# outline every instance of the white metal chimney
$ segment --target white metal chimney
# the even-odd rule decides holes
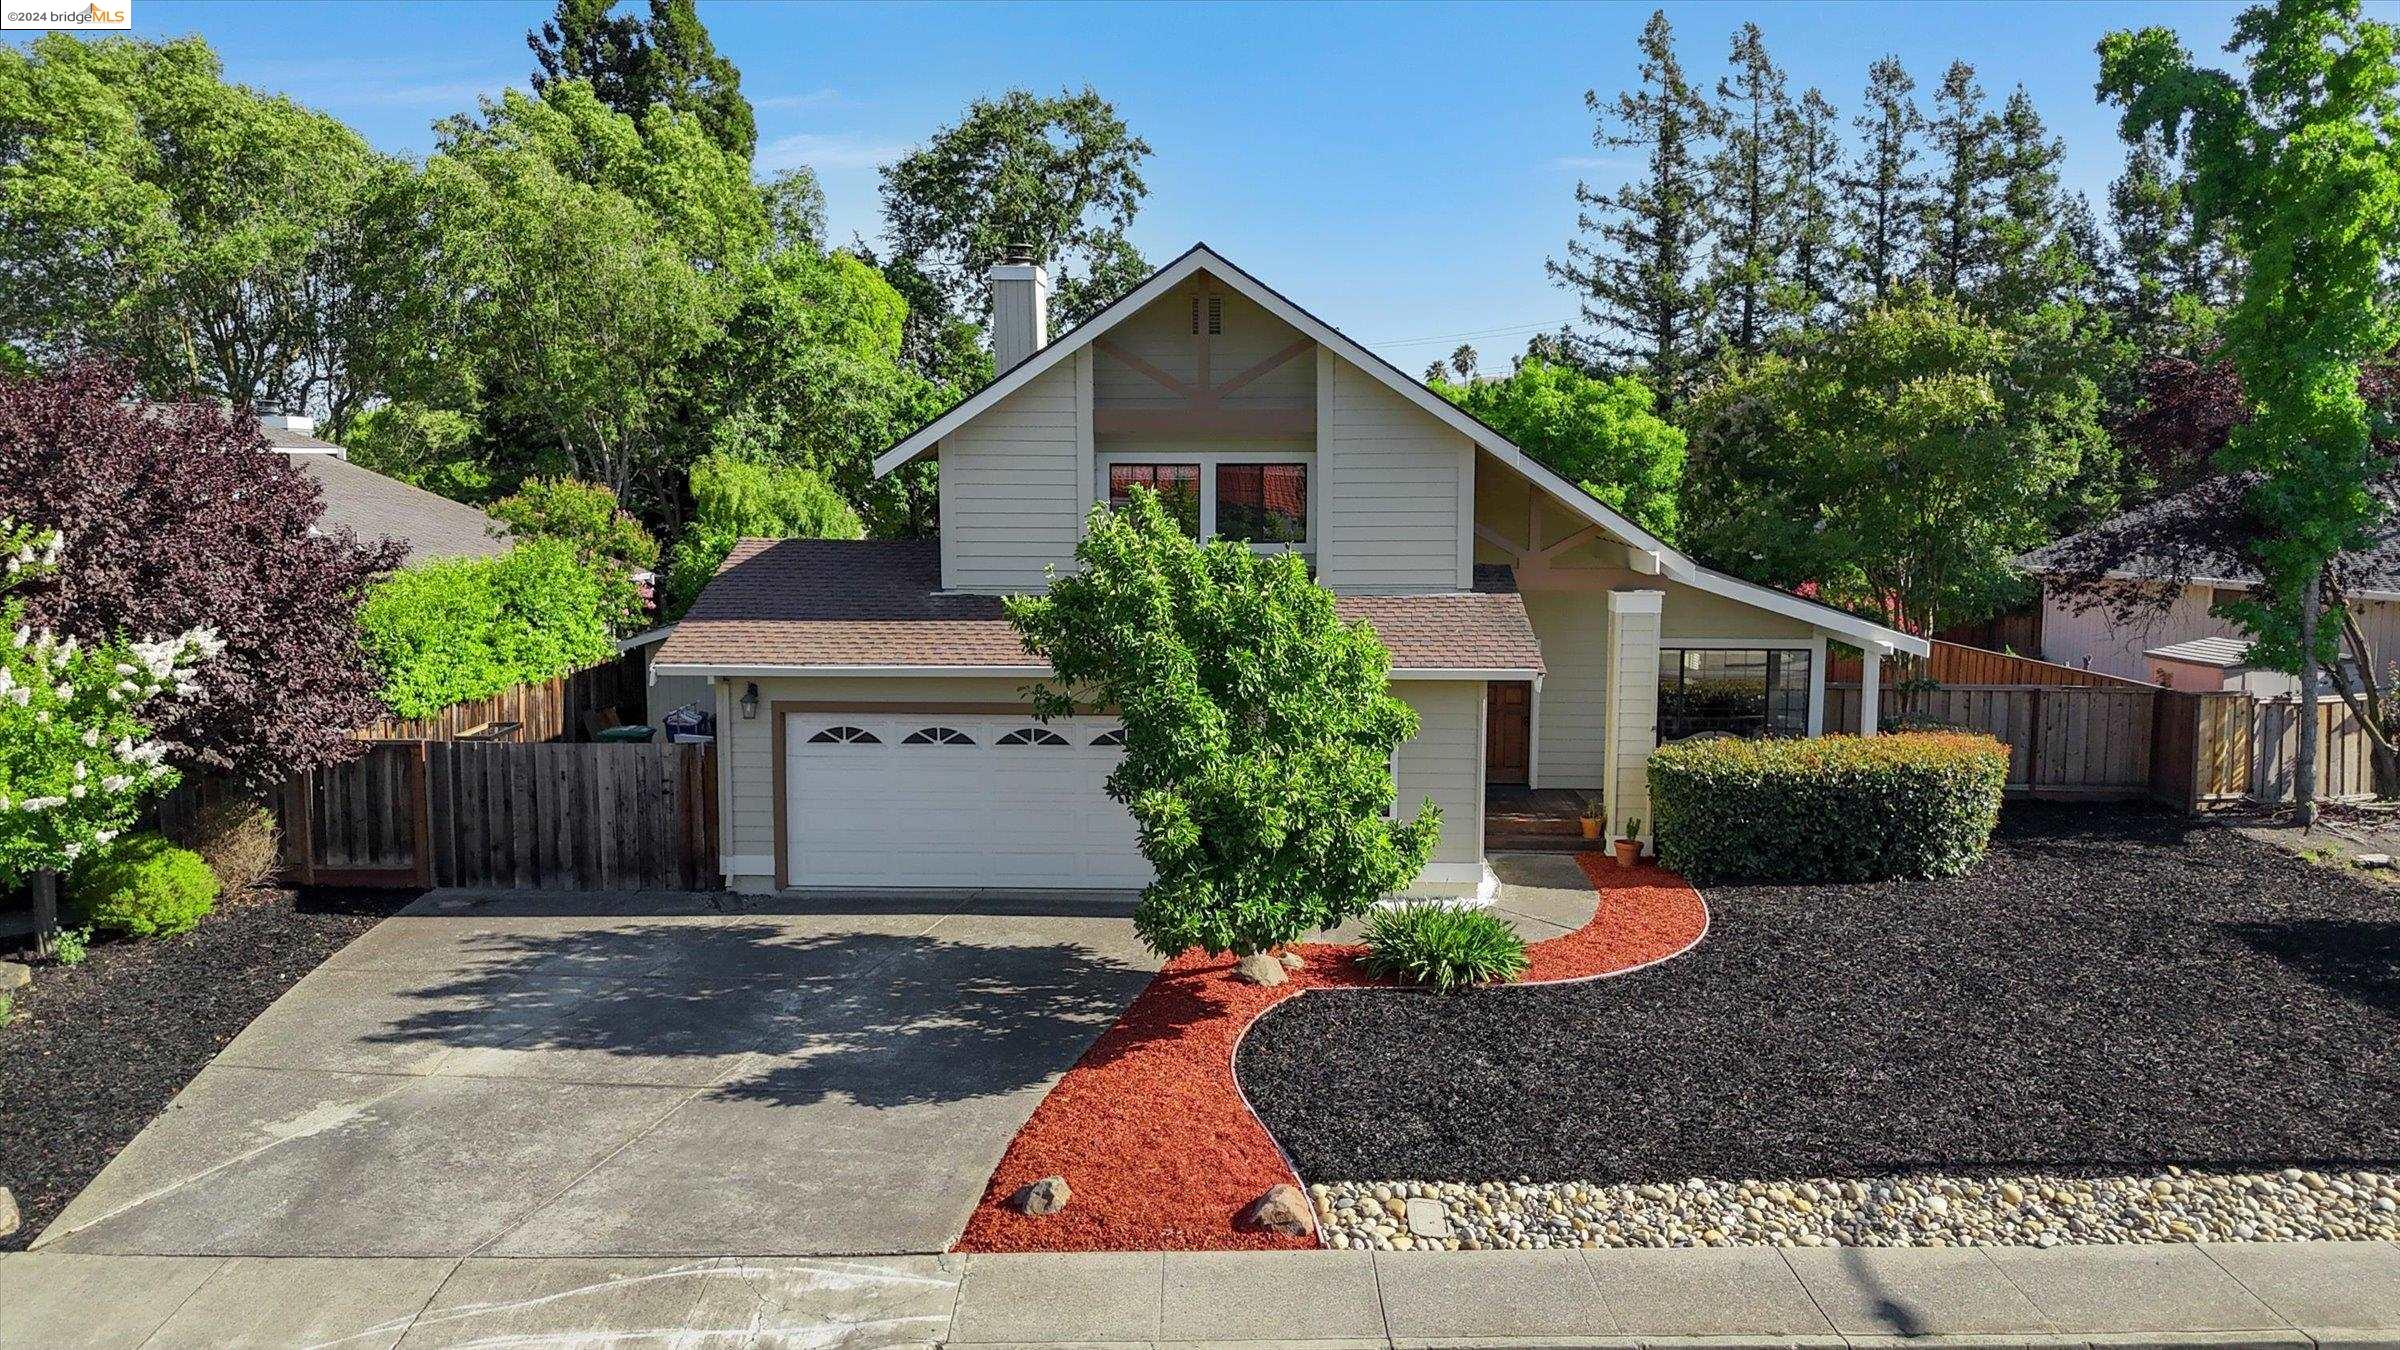
[[[285,431],[304,436],[314,436],[314,420],[312,416],[284,413],[262,414],[259,419],[264,428]]]
[[[1006,372],[1047,345],[1047,305],[1050,294],[1049,280],[1031,244],[1010,244],[1002,261],[987,272],[992,298],[991,335],[996,372]]]

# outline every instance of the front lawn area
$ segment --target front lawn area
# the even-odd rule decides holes
[[[1428,995],[1324,990],[1270,1011],[1243,1041],[1236,1067],[1254,1108],[1310,1182],[1377,1179],[1653,1181],[1697,1177],[1856,1177],[1921,1171],[2119,1173],[2160,1167],[2383,1166],[2400,1159],[2400,893],[2205,824],[2148,810],[2030,803],[2009,808],[1989,859],[1969,877],[1942,882],[1706,888],[1713,926],[1697,948],[1645,971],[1589,983]]]
[[[0,1032],[0,1185],[10,1186],[23,1212],[23,1227],[0,1240],[0,1251],[23,1248],[232,1038],[311,969],[409,900],[416,893],[272,892],[227,899],[190,932],[172,938],[98,942],[80,966],[36,965],[34,985],[18,994]]]

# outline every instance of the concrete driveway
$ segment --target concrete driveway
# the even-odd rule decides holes
[[[754,1256],[940,1252],[957,1236],[1006,1144],[1053,1082],[1134,997],[1156,966],[1130,928],[1130,899],[967,892],[943,898],[775,900],[747,910],[736,896],[436,893],[376,927],[303,980],[236,1039],[67,1209],[35,1245],[51,1252],[230,1256]]]

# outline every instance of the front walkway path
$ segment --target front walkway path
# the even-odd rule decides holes
[[[41,1235],[36,1251],[239,1257],[692,1256],[941,1252],[956,1238],[1003,1149],[1053,1082],[1142,989],[1157,966],[1132,932],[1128,900],[986,892],[899,898],[437,892],[376,927],[310,974],[235,1039]]]
[[[0,1258],[0,1345],[56,1347],[389,1347],[606,1345],[614,1347],[1283,1344],[1324,1347],[1448,1344],[1619,1346],[2400,1346],[2400,1248],[2386,1242],[2027,1249],[1688,1250],[1476,1253],[1171,1253],[803,1259],[347,1259],[100,1256],[37,1252]]]

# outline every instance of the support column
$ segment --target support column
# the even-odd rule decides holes
[[[1645,765],[1657,742],[1657,707],[1662,590],[1611,591],[1609,595],[1607,743],[1607,827],[1613,839],[1630,817],[1641,817],[1645,840],[1652,832]]]
[[[1888,656],[1892,649],[1888,643],[1870,642],[1862,650],[1862,667],[1859,735],[1874,736],[1879,734],[1880,702],[1880,671],[1884,657]]]

